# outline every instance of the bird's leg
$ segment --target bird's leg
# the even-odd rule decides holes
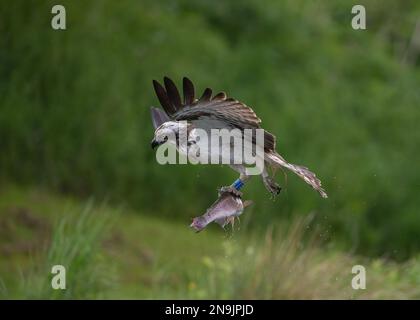
[[[218,193],[228,192],[237,196],[240,197],[242,196],[242,192],[240,191],[245,184],[245,178],[243,181],[240,176],[239,178],[234,181],[231,185],[221,187],[220,192]]]
[[[245,167],[241,165],[231,165],[232,168],[236,171],[240,173],[240,175],[238,179],[237,179],[229,186],[222,187],[221,190],[222,191],[230,192],[241,197],[243,195],[240,191],[245,184],[251,177],[251,176],[245,174]]]
[[[278,195],[280,193],[281,189],[281,188],[269,174],[265,166],[264,169],[261,175],[264,184],[267,190],[274,196]]]

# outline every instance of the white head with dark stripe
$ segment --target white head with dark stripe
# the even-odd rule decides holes
[[[154,149],[159,146],[167,142],[176,146],[177,146],[179,139],[180,133],[187,132],[187,127],[188,125],[186,121],[167,121],[160,125],[155,131],[154,137],[151,143],[152,148]]]

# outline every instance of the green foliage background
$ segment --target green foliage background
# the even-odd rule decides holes
[[[255,178],[245,190],[246,198],[254,199],[255,205],[247,214],[251,226],[262,229],[279,220],[288,220],[291,216],[315,212],[319,223],[328,235],[344,247],[365,254],[406,258],[420,250],[419,151],[420,131],[420,67],[419,50],[411,39],[420,14],[420,1],[359,1],[367,10],[367,31],[355,31],[350,26],[352,1],[255,0],[235,1],[144,0],[140,1],[60,1],[67,9],[67,31],[55,31],[50,27],[51,9],[56,1],[0,1],[0,176],[2,182],[48,187],[52,190],[87,197],[94,195],[164,219],[188,219],[201,213],[216,197],[216,187],[232,183],[236,174],[226,167],[208,166],[159,166],[149,144],[153,134],[148,107],[158,104],[150,81],[168,75],[180,85],[182,76],[189,76],[201,92],[206,86],[221,90],[253,107],[263,121],[263,126],[278,137],[278,152],[291,162],[307,165],[321,178],[330,198],[325,201],[298,179],[290,174],[286,187],[275,202],[271,201],[260,180]],[[286,185],[280,172],[277,179]]]

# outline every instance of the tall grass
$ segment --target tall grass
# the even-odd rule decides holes
[[[101,240],[110,226],[111,218],[107,211],[93,210],[93,202],[89,201],[80,212],[66,212],[67,216],[60,219],[54,229],[51,242],[39,267],[30,274],[23,283],[22,293],[26,298],[47,299],[78,299],[105,298],[104,293],[113,282],[113,267],[104,263],[103,251],[101,253]],[[64,290],[52,288],[51,283],[52,276],[51,271],[54,265],[61,265],[65,267],[66,273],[66,286]]]
[[[417,262],[398,265],[379,259],[373,260],[336,252],[319,246],[319,232],[310,228],[309,219],[298,219],[283,233],[274,234],[272,228],[266,232],[264,239],[251,239],[244,242],[226,241],[224,246],[225,250],[223,256],[215,259],[208,257],[203,257],[203,265],[207,270],[198,277],[191,280],[184,294],[192,298],[231,299],[388,299],[411,299],[420,297],[420,269]],[[354,290],[351,284],[352,278],[356,275],[351,272],[354,265],[363,265],[366,270],[366,289]]]
[[[95,206],[91,201],[85,205],[65,198],[39,192],[24,192],[16,190],[11,192],[0,192],[0,226],[4,221],[15,222],[15,230],[19,229],[19,220],[14,220],[4,208],[18,207],[26,208],[32,218],[52,227],[38,229],[36,233],[49,229],[46,249],[38,245],[31,261],[29,251],[19,251],[16,245],[22,237],[22,232],[14,234],[12,250],[7,257],[0,256],[0,296],[6,298],[80,299],[85,298],[148,298],[253,299],[323,299],[420,298],[420,265],[418,259],[412,258],[407,262],[398,264],[382,259],[373,259],[343,253],[323,242],[324,233],[316,228],[316,221],[312,215],[305,218],[297,218],[288,226],[276,223],[262,235],[242,227],[231,235],[226,235],[218,228],[210,228],[199,234],[193,233],[186,224],[179,224],[150,217],[128,210],[119,216],[117,210],[104,206]],[[51,267],[58,264],[66,266],[66,290],[54,290],[51,286]],[[366,270],[366,290],[354,290],[351,286],[353,265],[363,265]],[[32,241],[40,241],[39,236],[33,236]],[[112,219],[118,216],[118,222]]]

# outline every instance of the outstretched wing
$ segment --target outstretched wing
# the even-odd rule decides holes
[[[170,119],[167,114],[160,109],[159,108],[151,107],[151,111],[152,121],[153,127],[156,129],[165,122],[169,121]]]
[[[212,89],[206,88],[200,98],[196,100],[193,82],[184,76],[183,80],[183,90],[184,96],[182,101],[178,90],[172,80],[164,76],[164,88],[160,83],[155,80],[153,81],[154,89],[161,104],[167,115],[172,119],[178,121],[184,120],[189,121],[195,124],[199,127],[224,128],[253,129],[261,129],[260,125],[261,121],[250,107],[235,99],[227,97],[226,93],[221,92],[212,97]],[[264,130],[264,148],[267,150],[275,150],[275,137],[270,133]]]

